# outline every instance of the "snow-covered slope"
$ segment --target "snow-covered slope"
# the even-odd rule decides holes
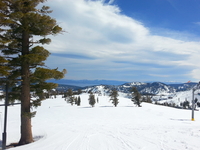
[[[103,85],[97,85],[99,86],[94,86],[86,87],[85,89],[81,90],[86,93],[90,93],[90,92],[100,95],[109,95],[112,89],[116,87],[117,86]]]
[[[174,93],[176,91],[175,88],[174,88],[170,86],[160,82],[146,83],[136,82],[132,82],[134,83],[127,83],[121,86],[118,87],[122,90],[125,89],[126,89],[127,92],[129,92],[131,87],[136,86],[134,87],[138,87],[137,88],[140,93],[147,94],[145,93],[152,94],[159,94]]]
[[[177,105],[178,106],[180,106],[180,104],[187,100],[190,104],[191,106],[192,104],[193,94],[192,89],[187,91],[182,91],[174,93],[167,95],[163,95],[155,96],[153,97],[153,101],[159,101],[159,103],[165,103],[165,102],[173,104],[171,103],[173,103]],[[200,89],[197,89],[194,93],[194,99],[197,99],[199,103],[200,101]]]
[[[119,86],[105,85],[92,86],[83,88],[84,93],[85,92],[89,92],[98,93],[102,95],[104,95],[108,93],[114,88],[118,90],[119,92],[124,93],[130,93],[130,89],[134,86],[135,87],[137,87],[138,91],[143,94],[155,94],[159,95],[164,94],[168,94],[176,92],[176,90],[175,88],[170,86],[163,83],[157,82],[151,83],[133,82],[131,83],[127,83]]]
[[[187,91],[191,89],[195,86],[197,85],[197,83],[192,82],[188,83],[176,84],[170,84],[168,85],[176,89],[176,92],[183,91]]]
[[[23,146],[10,149],[12,150],[189,150],[199,150],[200,148],[199,142],[200,138],[199,125],[200,127],[200,111],[195,112],[195,121],[191,121],[191,111],[171,108],[167,107],[144,103],[143,102],[142,107],[134,107],[130,99],[119,97],[119,103],[117,107],[114,107],[107,96],[98,96],[99,101],[94,108],[90,107],[88,103],[88,94],[81,94],[81,106],[72,106],[64,101],[61,96],[56,99],[49,99],[42,102],[42,106],[37,109],[36,117],[32,119],[32,125],[34,138],[36,142]],[[20,106],[10,106],[8,109],[8,113],[7,144],[13,143],[18,141],[20,136],[20,126],[19,122],[20,118]],[[1,120],[3,120],[4,111],[3,107],[0,107]]]

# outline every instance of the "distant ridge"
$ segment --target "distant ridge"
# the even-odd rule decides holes
[[[60,80],[49,80],[46,82],[51,82],[59,84],[68,85],[78,86],[83,87],[88,86],[99,85],[103,84],[104,85],[121,85],[128,82],[124,81],[110,80],[72,80],[66,79],[62,79]]]

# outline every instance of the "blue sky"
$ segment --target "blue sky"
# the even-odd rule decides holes
[[[59,69],[66,68],[68,72],[64,78],[78,80],[84,79],[93,80],[98,79],[128,81],[159,81],[164,82],[168,81],[175,82],[199,81],[200,79],[200,19],[200,0],[55,0],[49,0],[44,4],[51,7],[53,11],[51,15],[66,32],[57,36],[52,36],[52,44],[44,46],[52,53],[46,62],[47,66],[51,68],[59,67]]]

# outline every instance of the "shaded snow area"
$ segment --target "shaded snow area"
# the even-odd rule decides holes
[[[98,96],[99,102],[92,108],[88,103],[88,95],[84,93],[81,97],[81,106],[72,106],[64,101],[61,96],[56,99],[48,99],[42,102],[42,106],[38,107],[36,116],[32,120],[32,126],[35,142],[21,147],[9,148],[12,150],[200,150],[200,111],[195,111],[195,121],[191,121],[191,110],[178,109],[162,106],[152,104],[142,103],[142,107],[135,107],[130,99],[119,97],[119,103],[117,107],[114,107],[107,96]],[[8,110],[7,144],[18,142],[20,135],[20,131],[19,114],[20,106],[10,106]],[[2,124],[4,108],[0,106],[1,118],[1,124]]]

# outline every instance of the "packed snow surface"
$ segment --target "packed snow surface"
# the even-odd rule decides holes
[[[130,99],[119,97],[119,103],[117,107],[114,107],[107,96],[98,96],[99,102],[92,108],[88,103],[88,95],[84,93],[81,97],[81,106],[72,106],[64,101],[61,96],[54,99],[48,99],[42,102],[42,106],[38,107],[36,116],[32,120],[32,126],[35,142],[27,145],[13,148],[10,150],[200,150],[200,112],[195,110],[195,121],[191,121],[191,110],[178,109],[162,106],[152,104],[142,103],[142,107],[135,107]],[[7,144],[18,142],[20,135],[20,106],[15,105],[8,108]],[[3,126],[4,107],[0,107],[1,117],[1,131]]]

